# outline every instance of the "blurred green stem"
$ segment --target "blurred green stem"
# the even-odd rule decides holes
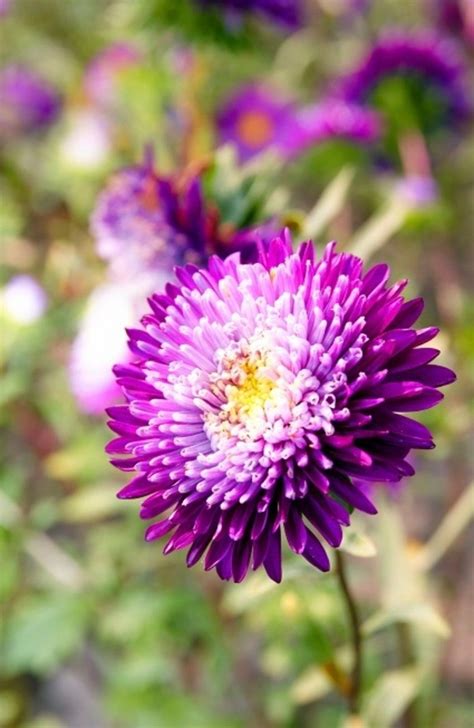
[[[337,570],[336,571],[341,591],[345,604],[350,626],[352,646],[353,650],[353,663],[350,688],[347,698],[350,711],[352,715],[357,715],[359,711],[362,669],[362,636],[358,611],[355,600],[351,592],[346,574],[345,563],[345,557],[340,550],[335,550]]]

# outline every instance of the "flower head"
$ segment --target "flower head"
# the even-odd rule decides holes
[[[0,139],[6,139],[44,129],[54,122],[58,115],[61,106],[59,97],[54,89],[34,72],[24,67],[18,66],[8,66],[0,71]]]
[[[123,72],[137,65],[142,59],[141,53],[132,45],[123,42],[113,44],[105,48],[95,56],[87,67],[84,79],[84,87],[88,98],[96,104],[103,107],[109,107],[114,104],[117,96],[118,83]]]
[[[97,251],[100,256],[108,261],[114,274],[127,276],[133,272],[162,268],[169,272],[175,264],[190,262],[203,264],[211,253],[223,254],[233,251],[232,232],[224,233],[221,228],[217,211],[205,204],[199,176],[185,174],[168,179],[158,176],[149,160],[143,164],[123,169],[113,175],[98,199],[91,221],[91,229],[96,241]]]
[[[217,120],[221,143],[232,143],[236,145],[241,161],[245,161],[266,150],[273,149],[285,157],[287,152],[297,141],[294,136],[298,134],[298,129],[295,123],[295,112],[291,104],[279,97],[268,88],[262,86],[252,85],[240,89],[226,104],[221,110]]]
[[[395,114],[400,115],[404,101],[401,97],[409,96],[411,107],[418,109],[418,122],[428,131],[443,125],[449,125],[464,119],[469,114],[470,105],[465,86],[465,70],[457,51],[450,41],[427,32],[408,33],[400,31],[394,31],[379,39],[354,71],[338,82],[335,89],[336,95],[350,103],[361,104],[370,102],[387,112],[387,99],[392,106],[396,102]],[[392,84],[387,94],[383,93],[386,83]],[[403,89],[398,85],[394,87],[399,81],[403,81]]]
[[[302,0],[198,0],[202,5],[217,6],[227,13],[239,15],[250,13],[256,13],[276,23],[291,29],[296,28],[302,23]]]
[[[147,528],[146,537],[150,541],[169,534],[164,553],[188,547],[187,565],[194,565],[205,553],[205,569],[215,568],[221,578],[241,581],[249,569],[263,565],[271,579],[281,580],[281,531],[285,533],[290,548],[321,570],[329,569],[329,560],[319,538],[336,548],[342,539],[342,526],[349,524],[349,507],[375,514],[374,506],[357,484],[358,480],[396,482],[415,471],[405,459],[412,448],[433,448],[432,436],[426,427],[402,414],[431,407],[443,397],[436,388],[455,379],[450,370],[429,364],[439,351],[421,347],[437,333],[435,328],[415,330],[411,327],[423,308],[421,298],[405,302],[401,293],[407,281],[388,285],[389,268],[381,264],[364,272],[362,261],[353,255],[336,252],[334,244],[328,245],[321,259],[317,260],[311,243],[305,243],[293,254],[289,234],[260,246],[259,261],[243,265],[235,254],[223,260],[212,257],[206,270],[190,266],[176,270],[177,282],[150,298],[150,311],[142,320],[142,328],[128,332],[134,362],[115,369],[128,404],[109,408],[111,429],[119,436],[106,447],[117,467],[136,475],[118,495],[123,498],[145,498],[140,515],[147,520],[162,517]]]

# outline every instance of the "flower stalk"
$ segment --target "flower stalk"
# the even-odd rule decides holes
[[[362,637],[358,610],[356,602],[350,588],[345,567],[345,558],[340,550],[335,550],[336,564],[336,573],[347,613],[350,627],[352,647],[353,651],[353,662],[350,685],[347,695],[348,706],[351,714],[356,715],[359,713],[360,701],[362,670]]]

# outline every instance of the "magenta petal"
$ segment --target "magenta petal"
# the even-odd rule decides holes
[[[290,548],[296,553],[299,554],[303,552],[306,544],[306,529],[303,523],[301,516],[296,507],[294,507],[289,510],[288,516],[285,522],[285,531]]]
[[[228,553],[231,548],[233,542],[225,535],[218,538],[212,542],[207,553],[205,561],[205,569],[209,570],[215,567]]]
[[[280,529],[271,535],[268,550],[263,562],[264,567],[269,577],[275,582],[280,583],[282,578],[281,542]]]
[[[156,486],[154,483],[150,483],[145,476],[138,476],[125,486],[116,494],[119,499],[131,499],[141,497],[148,495],[156,490]]]
[[[236,583],[240,583],[246,576],[249,566],[252,547],[252,542],[249,540],[242,540],[235,544],[233,552],[232,567],[233,578]]]
[[[163,521],[153,524],[146,529],[145,536],[145,541],[150,541],[155,540],[160,538],[174,528],[175,524],[171,523],[168,519]]]
[[[328,557],[321,544],[311,531],[307,530],[307,537],[305,549],[302,554],[307,561],[314,566],[324,572],[329,571],[330,567],[330,562]]]

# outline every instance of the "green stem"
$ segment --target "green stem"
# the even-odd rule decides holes
[[[336,571],[344,600],[350,626],[352,646],[353,648],[353,662],[350,689],[348,693],[348,704],[351,714],[357,715],[359,711],[362,671],[362,637],[359,616],[357,606],[349,586],[345,568],[345,561],[341,551],[336,550],[336,559],[337,571]]]

